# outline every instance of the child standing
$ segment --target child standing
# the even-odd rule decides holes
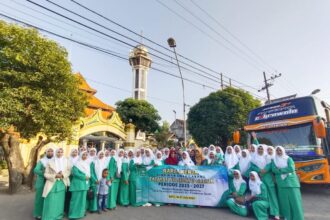
[[[103,169],[102,173],[102,177],[99,181],[98,186],[98,191],[97,189],[98,195],[98,213],[101,214],[101,210],[105,212],[107,211],[106,208],[107,204],[107,200],[108,196],[109,188],[111,185],[111,181],[107,179],[108,175],[108,169]]]

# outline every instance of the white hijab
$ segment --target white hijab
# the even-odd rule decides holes
[[[205,147],[202,149],[202,153],[205,159],[208,159],[209,149],[206,147]],[[207,153],[204,152],[207,150]]]
[[[74,148],[73,149],[72,148],[70,152],[70,156],[69,158],[71,167],[73,167],[79,159],[79,153],[78,149]],[[72,155],[75,150],[77,153],[77,154],[74,158]]]
[[[216,153],[218,153],[217,150],[219,149],[220,152],[218,152],[222,155],[224,155],[224,153],[220,146],[218,146],[214,149],[216,149]]]
[[[87,157],[84,161],[82,158],[82,155],[86,153],[87,155],[88,153],[87,151],[83,151],[81,152],[80,153],[79,159],[75,165],[75,167],[85,174],[88,178],[89,177],[91,176],[90,171],[90,162],[89,164],[88,159]]]
[[[107,165],[109,164],[106,163],[107,161],[105,157],[105,155],[104,151],[99,151],[97,155],[97,159],[94,160],[95,168],[95,172],[98,180],[101,180],[102,178],[102,173],[105,168],[107,168]],[[102,153],[104,155],[102,159],[99,159],[99,157]]]
[[[252,196],[255,196],[260,194],[261,192],[261,187],[262,181],[261,181],[259,176],[258,176],[257,172],[253,171],[249,173],[251,174],[249,175],[253,175],[255,178],[254,182],[253,180],[252,182],[251,177],[249,181],[249,186]]]
[[[208,162],[208,164],[210,164],[214,163],[217,159],[216,158],[216,152],[214,151],[209,151],[207,158],[206,158]],[[212,160],[210,157],[210,154],[213,153],[214,156]]]
[[[122,149],[120,149],[119,151],[118,149],[117,157],[116,155],[115,159],[117,163],[117,173],[120,174],[122,170],[122,165],[124,156],[120,156],[121,151],[122,152],[124,153],[126,152]]]
[[[225,163],[227,167],[227,169],[232,169],[239,161],[237,155],[235,153],[233,148],[231,147],[233,146],[229,146],[226,148],[225,157]],[[230,147],[232,151],[229,155],[228,150]]]
[[[239,175],[239,179],[236,179],[234,176],[233,183],[236,190],[237,193],[240,189],[240,187],[242,183],[246,183],[242,177],[241,173],[240,171],[235,169],[234,171],[233,169],[234,174],[236,171]]]
[[[154,161],[155,165],[158,165],[159,166],[163,164],[163,159],[162,155],[163,156],[161,151],[157,151],[156,154],[155,159],[154,157]],[[158,156],[159,153],[161,155],[161,158],[156,157]]]
[[[131,160],[135,161],[134,160],[134,151],[131,149],[127,151],[128,164],[129,163],[130,163]],[[129,153],[132,153],[132,155],[130,158]]]
[[[123,158],[122,159],[122,163],[126,163],[129,164],[130,160],[130,158],[128,156],[128,152],[125,152],[125,154]]]
[[[60,150],[64,151],[63,150],[63,148],[57,148],[55,152],[55,158],[54,156],[55,165],[55,169],[56,173],[63,172],[64,172],[65,169],[67,164],[67,159],[62,155],[61,157],[57,157],[57,152]]]
[[[273,159],[274,160],[275,159],[275,155],[276,153],[274,147],[270,146],[267,146],[267,150],[266,155],[267,164],[271,163]],[[268,149],[272,149],[273,154],[272,155],[268,154]]]
[[[81,152],[87,151],[87,148],[85,146],[81,146],[79,149],[79,154],[80,156]]]
[[[54,160],[54,154],[51,158],[47,158],[47,154],[49,150],[53,150],[54,151],[52,147],[48,147],[45,151],[45,155],[43,156],[41,160],[40,160],[44,167],[46,167],[51,160]]]
[[[267,164],[266,155],[266,153],[263,146],[261,145],[259,145],[257,151],[257,152],[253,158],[252,157],[252,162],[261,169],[264,169]],[[259,148],[263,148],[264,151],[262,155],[259,154],[258,151]]]
[[[245,150],[242,150],[242,154],[239,160],[239,165],[241,173],[243,173],[243,174],[249,169],[251,162],[251,157],[249,151],[247,149],[243,149]],[[243,152],[247,153],[246,154],[245,158],[244,156],[243,158]]]
[[[195,165],[193,161],[192,161],[188,152],[187,151],[183,151],[185,152],[181,153],[186,155],[186,159],[183,159],[183,156],[182,159],[179,163],[178,165],[181,166],[186,166],[190,167],[188,166],[193,166]]]
[[[234,148],[234,151],[239,159],[241,156],[241,147],[239,145],[235,145],[233,148]],[[236,153],[235,149],[239,149],[239,152]]]
[[[104,151],[105,155],[105,159],[107,166],[108,164],[109,163],[111,158],[110,153],[111,152],[107,149]],[[107,155],[108,152],[108,157]]]
[[[253,144],[252,143],[251,148],[254,148],[255,149],[255,153],[254,151],[253,153],[251,149],[250,153],[251,159],[253,159],[257,153],[257,147],[258,149],[257,145]]]
[[[152,161],[154,158],[153,152],[149,149],[147,149],[149,148],[145,149],[145,156],[143,158],[143,165],[147,165],[146,166],[150,165]],[[146,154],[147,150],[150,154],[150,156],[147,156],[147,152]]]
[[[170,148],[164,148],[163,151],[164,149],[163,160],[164,160],[168,158],[170,150],[168,149]]]
[[[134,164],[139,165],[143,164],[142,163],[141,150],[138,149],[136,150],[134,155],[135,155],[133,159],[134,160]],[[140,154],[138,157],[137,154],[139,151],[140,153]]]
[[[215,146],[214,145],[210,145],[208,149],[210,150],[208,151],[215,151]]]
[[[279,156],[276,152],[275,150],[275,155],[274,162],[277,168],[286,168],[288,165],[288,160],[289,156],[286,154],[285,150],[282,146],[278,146],[274,149],[277,150],[278,148],[282,150],[282,156]],[[287,174],[283,174],[282,173],[281,177],[283,180],[289,175]]]
[[[89,149],[88,158],[88,162],[90,163],[94,162],[97,158],[97,152],[96,148],[93,147]],[[92,151],[96,152],[95,153],[95,156],[91,156],[90,153]]]

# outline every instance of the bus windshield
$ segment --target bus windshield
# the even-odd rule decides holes
[[[260,144],[266,144],[272,146],[279,146],[277,145],[283,146],[286,150],[287,154],[291,155],[302,156],[315,156],[315,147],[317,146],[316,137],[314,133],[312,124],[304,124],[293,126],[282,128],[270,129],[268,130],[256,131],[257,137]]]

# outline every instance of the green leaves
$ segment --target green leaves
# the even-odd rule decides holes
[[[191,108],[188,114],[188,129],[197,143],[201,146],[207,146],[211,144],[215,144],[225,146],[227,145],[232,136],[233,131],[244,126],[246,123],[249,111],[261,105],[260,104],[259,100],[254,99],[250,94],[245,91],[228,87],[226,89],[212,93],[208,96],[202,99],[195,105]]]
[[[158,122],[159,122],[161,118],[159,115],[157,110],[151,104],[146,101],[142,100],[137,100],[130,98],[123,100],[116,103],[117,108],[116,109],[121,118],[125,123],[129,123],[130,118],[131,119],[133,124],[137,127],[138,130],[140,130],[151,133],[155,132],[159,127]]]
[[[87,103],[86,98],[83,93],[79,90],[79,82],[72,73],[70,64],[67,59],[67,52],[55,42],[40,36],[36,30],[23,28],[0,21],[0,127],[3,128],[14,126],[24,139],[36,136],[38,132],[42,132],[46,135],[51,136],[57,135],[61,140],[71,136],[71,126],[82,116]]]

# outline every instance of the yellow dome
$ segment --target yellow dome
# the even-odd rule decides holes
[[[147,48],[143,45],[137,45],[130,53],[130,58],[132,57],[143,56],[147,58],[150,58],[148,52]]]

